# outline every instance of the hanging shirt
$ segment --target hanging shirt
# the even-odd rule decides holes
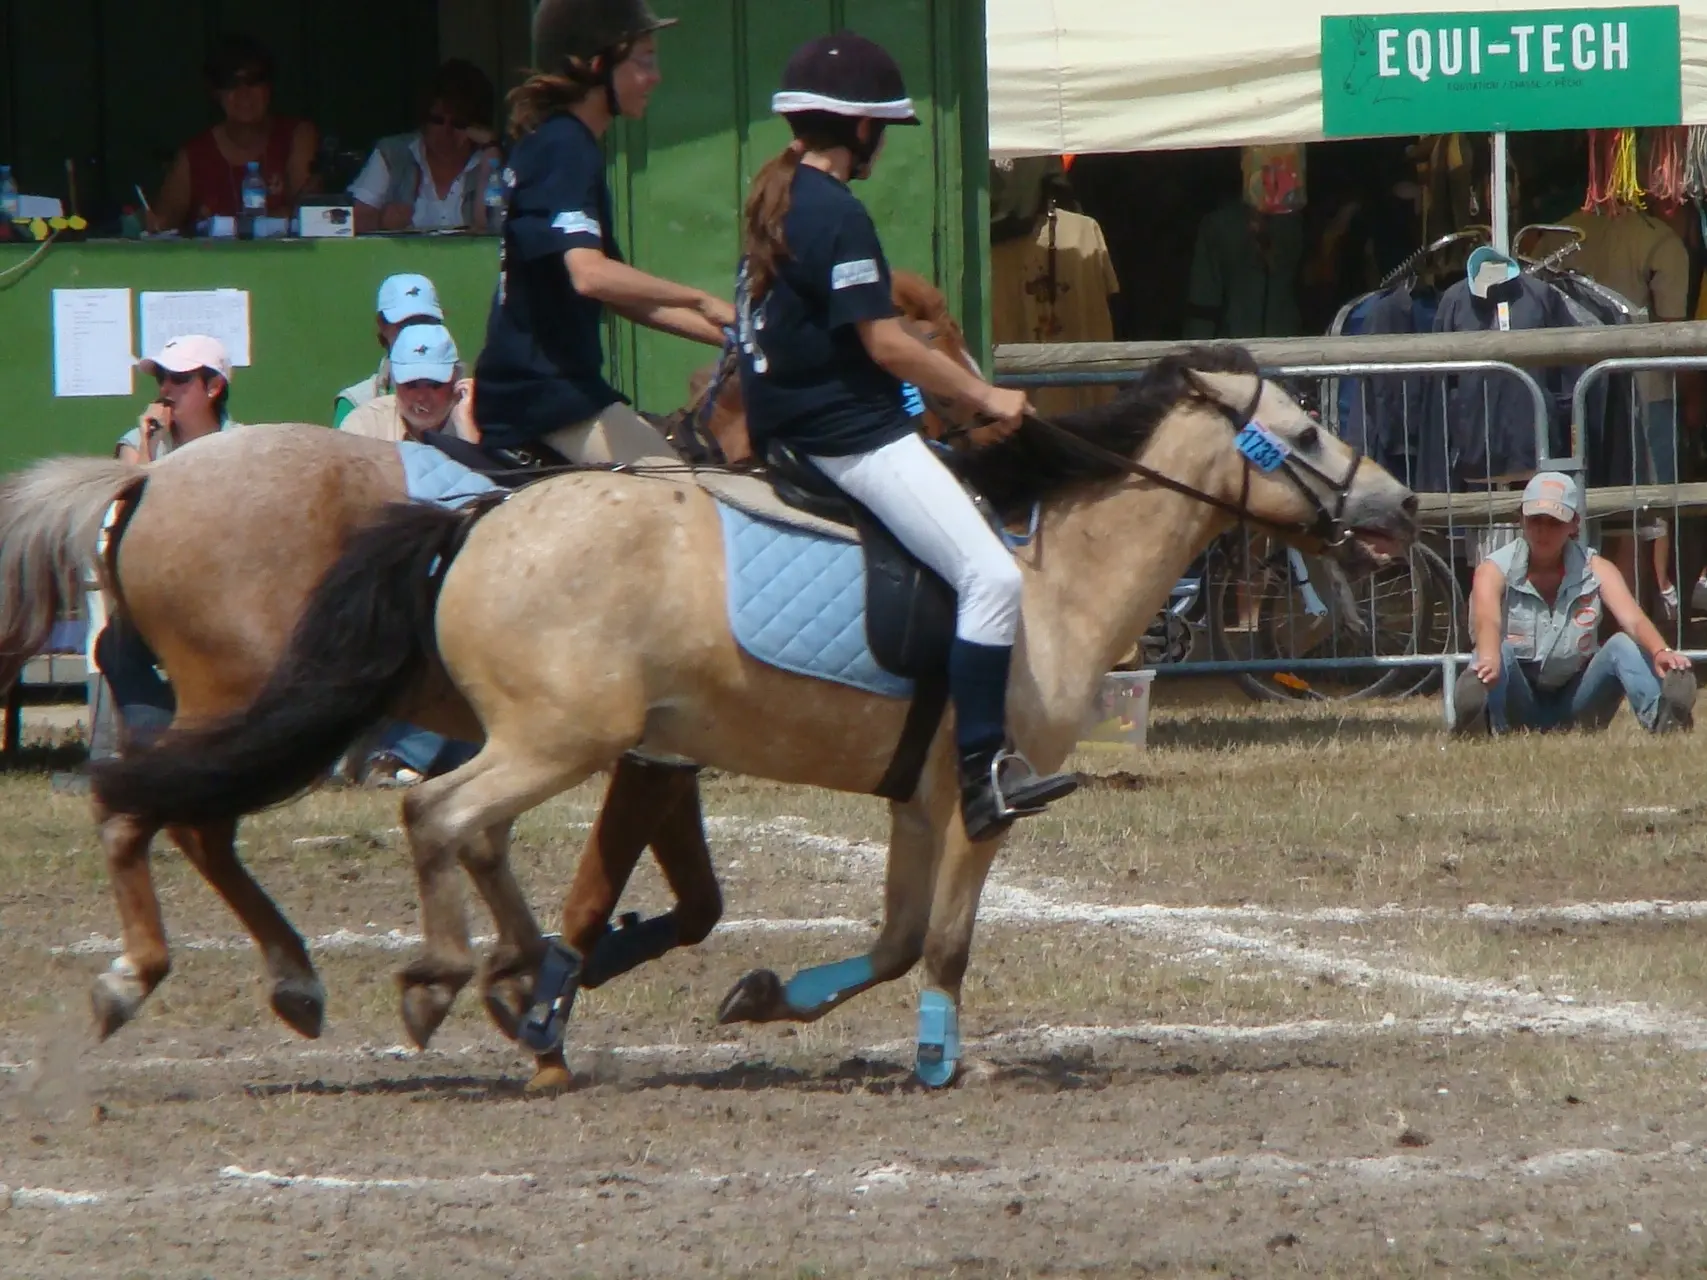
[[[474,414],[487,444],[502,447],[517,445],[590,418],[624,398],[604,380],[602,342],[603,304],[575,291],[564,255],[579,246],[598,250],[620,262],[602,149],[591,131],[574,115],[552,117],[514,145],[505,174],[508,199],[498,286],[491,309],[485,346],[477,362]]]
[[[1293,336],[1302,332],[1302,317],[1298,299],[1298,283],[1303,254],[1302,214],[1263,215],[1240,203],[1228,203],[1205,217],[1199,229],[1190,275],[1185,336],[1190,339],[1230,339],[1271,336]]]
[[[1033,232],[992,245],[992,339],[996,344],[1091,342],[1113,341],[1113,327],[1109,300],[1120,288],[1103,231],[1094,219],[1068,210],[1052,209]],[[1035,407],[1046,417],[1107,402],[1119,392],[1117,386],[1041,388],[1029,392]]]
[[[834,457],[870,452],[907,435],[914,428],[903,405],[902,383],[873,360],[861,340],[857,323],[896,316],[889,269],[874,225],[863,205],[841,181],[806,164],[796,170],[784,232],[788,250],[766,295],[755,305],[750,297],[746,263],[736,284],[742,390],[755,454],[762,457],[768,440],[781,438],[803,454]]]

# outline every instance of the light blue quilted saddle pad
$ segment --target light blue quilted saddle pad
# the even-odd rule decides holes
[[[836,682],[886,697],[911,698],[914,684],[885,670],[876,661],[867,645],[863,551],[858,543],[822,537],[753,517],[719,501],[726,558],[729,623],[738,645],[754,659],[792,673]]]
[[[413,500],[458,507],[484,494],[498,491],[498,485],[432,446],[412,441],[396,443],[404,469],[407,495]]]

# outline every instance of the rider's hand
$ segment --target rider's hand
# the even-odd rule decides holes
[[[1663,675],[1673,671],[1687,671],[1692,670],[1693,665],[1690,659],[1675,650],[1668,648],[1663,648],[1653,655],[1652,662],[1657,674]]]
[[[1491,655],[1477,654],[1469,665],[1469,669],[1474,672],[1484,685],[1492,686],[1498,681],[1501,671],[1501,657],[1498,653]]]
[[[705,294],[700,301],[698,309],[700,313],[707,321],[724,329],[732,328],[737,320],[734,306],[728,301],[710,294]]]
[[[1019,429],[1025,415],[1035,412],[1024,391],[1008,388],[988,387],[977,408],[991,421],[974,426],[968,433],[969,440],[980,447],[1006,439]]]

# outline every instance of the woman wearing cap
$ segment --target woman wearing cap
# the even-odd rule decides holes
[[[293,211],[297,197],[311,186],[313,160],[319,144],[318,130],[308,121],[271,114],[274,62],[268,50],[247,36],[227,36],[210,57],[204,70],[208,86],[221,110],[224,120],[190,140],[178,153],[147,219],[150,232],[191,231],[196,223],[212,216],[236,216],[242,212],[241,190],[248,163],[257,163],[268,193],[267,213],[282,217]]]
[[[340,427],[352,412],[375,399],[390,394],[394,389],[389,363],[391,349],[403,329],[413,324],[442,324],[445,318],[434,283],[424,275],[405,273],[389,276],[380,286],[377,297],[376,330],[382,356],[375,374],[342,390],[335,399],[331,426]]]
[[[221,341],[205,335],[189,335],[168,341],[157,355],[138,363],[142,373],[157,378],[159,396],[141,415],[138,426],[125,433],[118,441],[116,457],[123,462],[152,462],[197,439],[238,426],[228,418],[231,362]]]
[[[743,262],[737,288],[743,391],[756,454],[771,441],[785,442],[884,522],[902,543],[945,578],[958,592],[958,616],[950,669],[965,825],[974,841],[995,835],[1013,818],[1036,812],[1075,788],[1072,775],[1038,776],[1023,758],[1006,748],[1006,694],[1012,649],[1020,622],[1021,570],[946,467],[916,432],[903,406],[903,381],[960,403],[995,420],[989,434],[1000,438],[1016,429],[1029,406],[1022,392],[993,388],[970,370],[919,343],[904,328],[891,299],[890,272],[872,220],[846,183],[871,174],[888,124],[918,124],[897,64],[881,46],[848,32],[810,42],[791,58],[772,108],[787,118],[796,140],[759,172],[746,205]]]
[[[717,347],[734,316],[731,305],[698,289],[673,283],[624,264],[615,239],[601,140],[617,117],[640,120],[660,79],[654,33],[673,23],[653,15],[644,0],[544,0],[535,14],[535,46],[543,68],[510,95],[510,133],[514,141],[505,175],[509,191],[504,228],[501,274],[475,379],[475,417],[488,447],[531,450],[541,443],[573,462],[630,462],[645,457],[676,458],[663,437],[628,406],[603,376],[602,327],[606,307],[640,324]]]
[[[1518,728],[1603,727],[1615,713],[1622,694],[1644,728],[1656,733],[1691,727],[1696,685],[1690,660],[1669,647],[1637,603],[1616,566],[1575,540],[1581,522],[1576,482],[1560,472],[1542,472],[1523,491],[1521,538],[1491,553],[1476,569],[1469,608],[1476,657],[1455,685],[1457,733],[1501,732]],[[1604,606],[1622,630],[1602,647],[1598,639]]]

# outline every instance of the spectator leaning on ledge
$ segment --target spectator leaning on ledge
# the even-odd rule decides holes
[[[399,274],[387,278],[379,288],[376,305],[377,338],[383,354],[375,374],[341,391],[335,399],[332,426],[340,428],[353,410],[394,390],[388,354],[404,327],[417,324],[440,324],[445,319],[434,283],[422,274]]]
[[[246,36],[228,36],[212,53],[204,70],[208,85],[223,115],[223,121],[193,138],[178,152],[147,220],[150,232],[193,230],[196,223],[211,216],[235,216],[242,212],[242,187],[248,163],[258,163],[267,191],[267,214],[286,217],[294,210],[299,194],[311,188],[313,160],[320,141],[313,123],[271,114],[274,61],[266,49]]]
[[[485,189],[492,165],[501,163],[492,126],[493,88],[486,76],[469,62],[455,58],[439,67],[429,88],[423,123],[418,130],[381,139],[350,189],[355,203],[355,228],[358,234],[386,231],[471,228],[486,231]]]
[[[1696,684],[1689,659],[1669,648],[1637,603],[1615,565],[1575,541],[1581,520],[1576,482],[1559,472],[1542,472],[1529,482],[1522,499],[1522,537],[1489,555],[1476,569],[1469,610],[1476,657],[1456,683],[1457,733],[1500,732],[1521,728],[1603,727],[1613,718],[1622,695],[1643,727],[1656,733],[1691,727]],[[1622,630],[1602,647],[1599,640],[1603,606]]]
[[[154,357],[137,362],[143,374],[155,377],[159,387],[158,397],[142,414],[138,424],[118,440],[116,456],[124,462],[152,462],[200,438],[238,426],[229,417],[231,362],[222,342],[207,335],[189,335],[169,340]]]

